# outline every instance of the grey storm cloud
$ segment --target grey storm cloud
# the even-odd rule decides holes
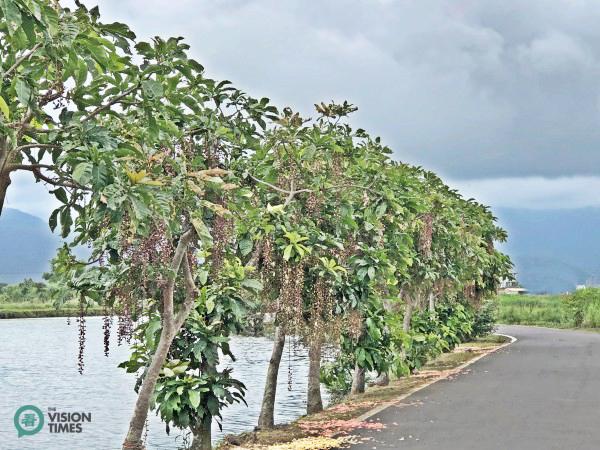
[[[134,0],[102,0],[99,7],[110,19],[128,21],[143,38],[157,34],[183,36],[192,45],[192,53],[205,65],[210,75],[229,79],[255,96],[268,96],[281,105],[290,105],[310,115],[313,102],[347,99],[361,108],[353,123],[382,136],[401,160],[426,166],[454,178],[597,175],[600,170],[600,76],[600,2],[577,0],[484,1],[480,0],[359,1],[337,0],[322,2],[299,0],[198,1]]]
[[[600,205],[597,194],[600,181],[600,1],[585,0],[324,0],[84,0],[88,7],[98,3],[104,21],[126,21],[143,40],[155,35],[184,37],[191,46],[191,54],[205,66],[209,76],[229,80],[255,97],[270,97],[277,106],[290,106],[310,116],[314,102],[346,99],[360,107],[352,123],[382,137],[398,159],[438,171],[465,195],[478,198],[494,207],[549,208],[573,208]],[[50,201],[44,185],[33,183],[30,174],[18,174],[9,191],[6,205],[46,217],[57,202]]]

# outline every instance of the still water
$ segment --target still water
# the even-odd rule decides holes
[[[103,352],[102,317],[91,317],[86,320],[85,372],[81,376],[77,370],[78,328],[74,319],[69,326],[65,318],[53,318],[0,320],[0,450],[74,450],[93,449],[104,450],[119,449],[135,402],[134,377],[116,366],[128,357],[128,345],[117,346],[116,336],[111,336],[111,351],[107,358]],[[237,362],[224,361],[226,365],[234,368],[233,375],[245,383],[248,389],[246,400],[249,405],[235,404],[224,410],[222,433],[215,424],[213,435],[216,441],[226,434],[252,430],[258,419],[267,366],[271,353],[272,341],[261,337],[233,337],[231,346]],[[282,423],[295,419],[305,412],[305,402],[307,363],[306,352],[302,347],[291,345],[287,341],[279,375],[276,410],[276,423]],[[37,435],[18,437],[13,421],[16,410],[23,405],[36,405],[47,416],[48,408],[54,408],[60,412],[90,412],[92,417],[91,423],[84,423],[82,433],[50,433],[47,424]],[[150,412],[147,439],[147,449],[179,449],[182,445],[182,433],[174,428],[168,436],[160,419]],[[292,391],[288,389],[288,370],[292,368]]]

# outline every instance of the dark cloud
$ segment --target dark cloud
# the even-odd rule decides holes
[[[261,0],[213,2],[150,0],[106,0],[99,5],[111,18],[129,21],[141,35],[183,35],[192,45],[192,50],[213,75],[230,79],[253,94],[269,96],[280,104],[290,104],[307,113],[316,100],[349,99],[361,108],[355,122],[383,136],[401,159],[430,167],[455,178],[476,178],[502,176],[528,176],[595,175],[600,169],[600,110],[600,26],[600,2],[577,0],[484,1],[480,0],[360,1],[336,0],[324,2]]]

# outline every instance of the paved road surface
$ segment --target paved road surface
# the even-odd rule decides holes
[[[466,372],[451,380],[440,381],[404,400],[401,406],[389,407],[373,418],[386,424],[386,429],[379,431],[365,430],[361,434],[372,438],[351,448],[355,450],[389,449],[428,450],[600,450],[600,334],[519,326],[502,326],[499,331],[516,337],[518,341],[492,355],[487,356],[469,367]]]

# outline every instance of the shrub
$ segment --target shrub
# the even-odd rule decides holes
[[[498,308],[497,300],[490,299],[483,302],[482,306],[477,310],[475,312],[471,335],[472,338],[484,336],[489,334],[495,331]]]
[[[389,339],[378,340],[381,346],[379,353],[386,356],[388,360],[386,365],[390,372],[398,377],[408,375],[412,372],[419,369],[427,362],[445,352],[451,351],[457,345],[468,340],[472,337],[487,334],[493,330],[495,305],[485,304],[481,311],[475,313],[472,307],[458,302],[441,302],[436,308],[436,312],[422,311],[415,312],[411,321],[411,328],[408,332],[402,331],[403,318],[401,313],[385,312],[385,326],[381,325]],[[334,402],[338,401],[350,391],[354,366],[354,360],[342,351],[335,361],[323,365],[321,372],[321,380],[331,395]]]
[[[600,302],[596,301],[587,305],[584,312],[582,326],[588,328],[595,328],[600,327]]]
[[[575,327],[600,327],[600,288],[585,288],[574,292],[566,297],[564,303],[564,307],[566,315]]]
[[[337,360],[323,364],[321,371],[321,381],[325,386],[330,396],[330,403],[334,404],[339,402],[350,392],[352,384],[352,365],[350,361],[345,361],[344,355],[340,355]]]

